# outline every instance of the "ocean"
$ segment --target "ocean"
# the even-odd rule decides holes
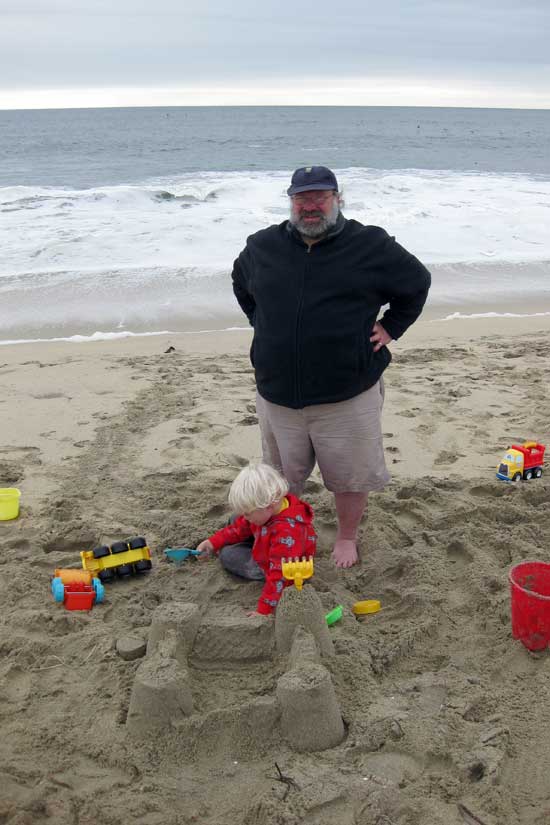
[[[449,319],[497,314],[550,314],[550,111],[368,107],[179,107],[165,108],[0,111],[0,342],[67,338],[86,340],[169,331],[190,331],[247,326],[231,294],[230,270],[249,233],[288,217],[286,189],[293,168],[319,163],[334,168],[345,196],[344,215],[383,227],[430,268],[434,277],[427,310],[433,317]]]

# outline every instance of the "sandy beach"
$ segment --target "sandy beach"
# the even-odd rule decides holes
[[[266,619],[243,626],[244,611],[254,608],[260,586],[229,577],[216,562],[173,565],[162,555],[165,546],[193,546],[224,523],[228,485],[242,465],[261,456],[247,331],[143,337],[114,342],[30,344],[0,347],[0,486],[21,488],[21,518],[0,524],[0,720],[0,822],[15,825],[55,822],[60,825],[188,825],[477,825],[545,825],[550,822],[549,654],[530,653],[511,637],[508,580],[509,566],[521,560],[550,558],[550,473],[539,480],[508,485],[495,479],[495,466],[510,443],[530,438],[549,444],[550,316],[439,321],[427,315],[393,346],[394,362],[386,372],[385,443],[392,481],[384,492],[372,496],[361,534],[361,564],[348,571],[336,571],[329,558],[336,525],[331,499],[314,473],[304,496],[314,508],[320,544],[312,583],[327,611],[342,603],[345,617],[330,630],[335,654],[322,661],[330,673],[347,732],[341,745],[315,753],[296,752],[282,737],[274,691],[287,664],[267,646],[252,660],[246,658],[246,637],[263,638]],[[196,648],[187,663],[194,710],[155,737],[131,734],[126,721],[140,658],[126,661],[116,648],[124,636],[147,642],[154,610],[173,601],[197,604],[202,622],[220,641],[217,659]],[[55,567],[80,566],[79,551],[132,536],[145,536],[154,556],[151,573],[106,585],[106,601],[89,612],[68,612],[52,598],[48,586]],[[380,598],[384,610],[359,623],[350,612],[354,600]],[[295,784],[281,783],[276,764]]]

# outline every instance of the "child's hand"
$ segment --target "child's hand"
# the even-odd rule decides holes
[[[202,554],[198,557],[200,561],[201,560],[206,560],[211,557],[214,552],[214,548],[210,540],[206,539],[201,542],[196,549]]]

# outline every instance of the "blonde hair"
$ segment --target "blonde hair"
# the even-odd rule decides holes
[[[242,469],[232,483],[228,496],[230,505],[236,514],[248,513],[256,509],[267,507],[283,498],[289,492],[289,485],[285,478],[274,468],[264,463],[250,464]]]

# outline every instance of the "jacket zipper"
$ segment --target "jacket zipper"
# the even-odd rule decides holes
[[[295,335],[295,350],[296,354],[295,363],[295,394],[296,402],[299,409],[301,402],[300,360],[300,350],[299,345],[304,294],[305,288],[305,281],[306,273],[308,269],[307,260],[302,275],[302,283],[298,306]],[[306,255],[311,252],[311,246],[308,246]]]

